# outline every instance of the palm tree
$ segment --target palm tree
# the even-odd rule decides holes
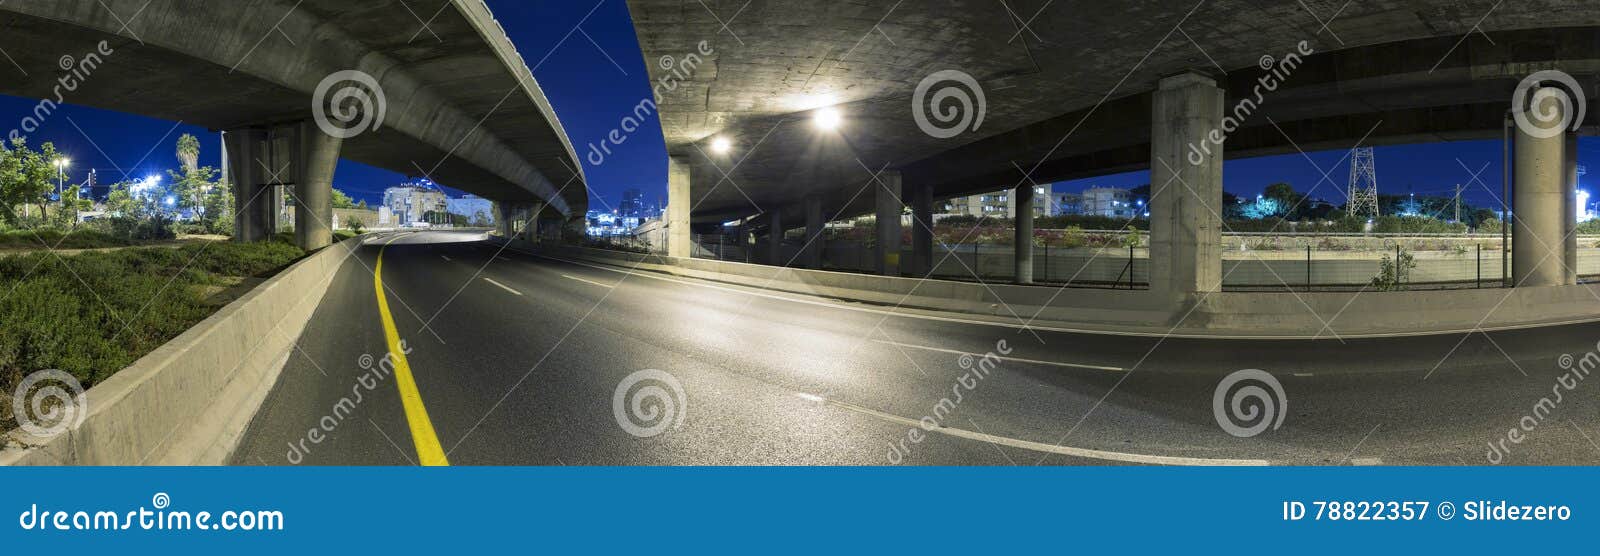
[[[191,134],[184,133],[177,141],[177,155],[184,168],[187,173],[193,173],[198,167],[198,159],[200,148],[199,140]]]

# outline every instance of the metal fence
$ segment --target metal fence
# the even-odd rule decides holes
[[[1247,234],[1226,237],[1222,256],[1223,288],[1230,291],[1352,291],[1371,288],[1416,290],[1502,287],[1510,251],[1502,252],[1498,241],[1460,236],[1437,236],[1451,241],[1420,250],[1392,244],[1400,237],[1350,236],[1372,243],[1326,247],[1311,245],[1271,248],[1252,247]],[[1140,289],[1149,288],[1151,269],[1148,246],[1064,248],[1046,243],[1033,248],[1035,283],[1098,288]],[[1003,283],[1015,281],[1015,253],[1011,244],[971,242],[934,245],[932,278]],[[769,260],[769,244],[736,234],[696,234],[692,236],[695,258],[798,267],[804,265],[803,242],[793,238],[784,242],[777,261]],[[859,241],[831,240],[822,249],[822,270],[869,273],[876,272],[874,249]],[[1585,281],[1600,281],[1600,244],[1586,240],[1579,245],[1596,245],[1578,249],[1579,277]],[[905,275],[911,275],[912,250],[906,245],[900,256]],[[1287,238],[1309,244],[1316,236],[1295,237]],[[637,246],[659,251],[660,247],[641,244]]]

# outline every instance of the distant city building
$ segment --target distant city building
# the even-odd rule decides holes
[[[625,218],[639,218],[648,216],[646,208],[643,201],[643,194],[641,190],[636,188],[624,191],[620,202],[617,207],[616,215]]]
[[[470,225],[494,225],[494,209],[492,201],[471,194],[458,198],[447,199],[447,208],[448,212],[466,217]]]
[[[396,220],[394,224],[398,226],[405,226],[425,221],[425,214],[433,211],[448,212],[448,199],[444,192],[425,179],[389,188],[384,191],[382,206],[389,208]]]
[[[1081,214],[1117,218],[1133,218],[1137,215],[1142,215],[1144,211],[1144,206],[1136,206],[1130,190],[1126,189],[1103,187],[1092,187],[1082,192]]]
[[[1084,198],[1083,194],[1060,192],[1055,192],[1049,197],[1051,206],[1049,207],[1050,215],[1054,216],[1083,214],[1084,205]]]
[[[957,215],[1002,218],[1013,218],[1015,214],[1013,190],[1002,190],[997,192],[953,198],[943,204],[940,215],[945,216]],[[1052,184],[1046,184],[1035,188],[1033,212],[1036,217],[1049,216],[1056,214],[1052,209]]]

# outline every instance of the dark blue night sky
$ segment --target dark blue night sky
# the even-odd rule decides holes
[[[583,1],[488,0],[489,4],[545,90],[580,157],[586,144],[600,140],[649,92],[648,78],[626,5],[621,0]],[[219,166],[219,136],[201,128],[127,114],[70,106],[58,112],[29,142],[50,141],[74,160],[72,172],[79,182],[90,168],[98,168],[103,184],[120,180],[122,170],[133,176],[160,174],[178,165],[174,151],[177,136],[191,132],[202,139],[202,164]],[[1501,174],[1501,154],[1498,140],[1378,148],[1377,163],[1381,194],[1449,195],[1456,183],[1468,185],[1467,199],[1472,205],[1496,206]],[[642,188],[648,204],[665,198],[665,152],[658,122],[650,120],[600,166],[584,164],[592,193],[591,208],[614,208],[625,189]],[[1228,162],[1224,174],[1227,190],[1241,196],[1253,196],[1269,183],[1288,182],[1298,190],[1340,205],[1349,165],[1340,163],[1345,151],[1311,153],[1311,163],[1299,154]],[[406,176],[342,160],[334,184],[356,198],[377,202],[383,190],[404,180]],[[1076,190],[1093,185],[1129,187],[1148,183],[1148,171],[1062,183],[1057,190]],[[25,115],[37,101],[0,95],[0,114]],[[1581,156],[1600,155],[1600,144],[1586,139],[1581,145]],[[1480,176],[1487,188],[1471,184],[1472,174],[1487,165]],[[1322,182],[1322,171],[1329,171],[1328,180]]]

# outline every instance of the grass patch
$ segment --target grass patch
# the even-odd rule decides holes
[[[74,230],[43,229],[38,231],[16,230],[0,232],[0,250],[45,249],[49,248],[62,249],[88,249],[122,247],[135,244],[133,242],[99,230],[88,229]]]
[[[272,275],[305,254],[291,244],[275,241],[248,244],[225,242],[193,244],[178,248],[133,248],[102,252],[88,252],[60,257],[44,252],[0,257],[0,371],[0,431],[14,428],[11,395],[16,384],[31,372],[55,368],[72,374],[88,389],[206,318],[222,305],[211,294],[240,282],[242,278]]]

